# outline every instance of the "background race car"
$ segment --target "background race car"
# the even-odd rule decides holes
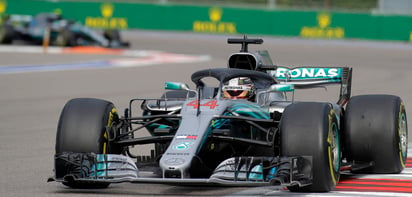
[[[73,20],[63,19],[60,15],[52,13],[41,13],[35,16],[25,15],[6,15],[0,28],[0,43],[5,44],[10,44],[17,40],[24,41],[25,43],[38,44],[42,44],[45,42],[58,46],[98,46],[115,48],[128,47],[129,43],[122,41],[121,36],[118,30],[105,30],[101,32],[94,30],[83,25],[79,22]]]

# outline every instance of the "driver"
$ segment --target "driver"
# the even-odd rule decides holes
[[[224,98],[235,99],[243,99],[252,100],[255,94],[255,88],[251,79],[247,77],[237,77],[239,78],[235,78],[231,79],[223,85],[222,89]]]

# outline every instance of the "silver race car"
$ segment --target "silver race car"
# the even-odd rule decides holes
[[[242,44],[241,51],[231,55],[228,62],[228,68],[217,68],[200,70],[192,74],[191,79],[196,87],[191,90],[187,84],[176,82],[165,82],[166,92],[158,99],[139,98],[130,100],[129,107],[120,115],[112,102],[94,98],[76,98],[68,101],[62,110],[57,130],[55,153],[55,174],[49,181],[56,181],[73,188],[103,188],[112,183],[128,182],[137,183],[160,183],[190,185],[215,184],[233,186],[282,185],[294,192],[324,192],[333,190],[339,181],[341,173],[400,173],[405,167],[408,143],[407,121],[404,102],[396,95],[361,95],[351,97],[351,87],[352,69],[348,67],[309,67],[289,68],[274,65],[267,51],[248,51],[248,44],[260,44],[264,41],[260,39],[250,39],[246,37],[237,39],[228,39],[229,44]],[[327,85],[340,85],[338,102],[300,101],[293,94],[295,90],[313,88]],[[152,144],[150,151],[142,147]],[[211,79],[217,83],[209,83]]]

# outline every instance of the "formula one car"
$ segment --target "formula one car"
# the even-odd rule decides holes
[[[404,169],[407,154],[408,138],[407,121],[404,104],[398,96],[388,95],[362,95],[350,97],[352,69],[348,67],[309,67],[289,68],[274,65],[266,51],[249,52],[247,48],[248,44],[259,44],[264,41],[260,39],[228,39],[229,43],[242,44],[241,51],[230,56],[228,68],[217,68],[201,70],[192,74],[191,79],[196,86],[194,91],[187,84],[176,82],[166,82],[166,92],[159,98],[152,99],[144,98],[132,99],[121,117],[112,102],[94,98],[75,98],[67,102],[63,109],[58,123],[55,152],[55,175],[48,181],[56,181],[73,188],[103,188],[112,183],[126,182],[139,183],[160,183],[190,185],[215,184],[233,186],[281,185],[293,192],[324,192],[333,190],[338,182],[342,173],[399,173]],[[335,84],[341,85],[339,99],[336,103],[299,101],[292,95],[295,90]],[[141,145],[154,144],[149,154]],[[219,83],[210,83],[209,79],[215,79]],[[139,110],[142,115],[133,115]]]
[[[115,48],[128,47],[129,43],[122,41],[118,30],[106,30],[102,33],[84,26],[79,22],[63,19],[60,15],[52,13],[41,13],[35,16],[25,15],[6,15],[0,28],[0,43],[5,44],[10,44],[17,40],[24,41],[25,43],[36,44],[43,44],[46,38],[51,45],[62,46],[91,46],[89,45]]]

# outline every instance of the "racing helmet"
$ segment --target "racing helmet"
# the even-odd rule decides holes
[[[235,99],[246,99],[251,100],[255,93],[255,89],[253,83],[251,79],[247,77],[237,77],[239,78],[235,78],[231,79],[223,85],[222,90],[223,96],[224,98]]]

